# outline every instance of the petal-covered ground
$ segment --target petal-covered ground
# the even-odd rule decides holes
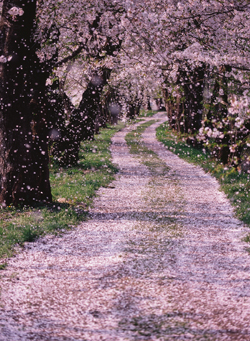
[[[25,251],[10,260],[6,270],[1,271],[0,341],[39,340],[57,341],[129,340],[250,340],[250,257],[242,240],[246,228],[233,215],[233,210],[224,194],[220,190],[216,180],[199,168],[187,163],[165,149],[155,138],[155,129],[165,118],[164,114],[157,114],[154,119],[159,120],[147,128],[138,141],[147,152],[131,155],[124,138],[134,127],[126,128],[113,137],[112,154],[113,160],[119,167],[120,171],[116,179],[109,188],[101,189],[91,212],[91,219],[61,237],[47,237],[27,245]]]

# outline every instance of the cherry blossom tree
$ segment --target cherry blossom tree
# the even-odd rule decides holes
[[[48,136],[54,137],[56,130],[59,137],[54,150],[66,150],[65,163],[76,163],[80,142],[84,138],[92,138],[97,120],[103,112],[102,102],[111,88],[116,101],[107,95],[112,105],[106,104],[106,108],[119,108],[134,117],[140,106],[161,89],[168,111],[169,120],[173,128],[193,135],[196,142],[212,149],[216,156],[237,166],[241,160],[241,154],[248,142],[250,92],[249,87],[249,39],[250,5],[247,0],[189,0],[185,1],[167,0],[137,0],[92,0],[67,0],[63,1],[49,0],[3,0],[1,21],[0,60],[1,71],[0,152],[0,201],[3,205],[51,201],[48,166]],[[64,81],[77,69],[81,75],[80,82],[84,79],[79,108],[75,109],[64,92],[67,86],[74,88],[75,84]],[[48,92],[48,79],[58,78],[58,89],[52,81]]]
[[[249,76],[249,1],[159,1],[147,6],[145,11],[140,11],[130,19],[130,23],[134,25],[134,31],[140,38],[140,42],[146,54],[152,57],[147,59],[157,67],[163,69],[163,93],[167,103],[170,122],[177,130],[195,134],[199,131],[198,141],[203,143],[219,158],[225,163],[230,162],[237,166],[240,161],[241,152],[247,144],[249,115],[245,115],[244,123],[238,115],[242,116],[236,108],[245,104],[244,112],[249,112],[248,88]],[[205,92],[209,92],[209,96],[204,96]],[[140,25],[135,25],[138,21]]]
[[[1,22],[1,41],[0,45],[1,53],[0,61],[1,65],[1,128],[0,139],[2,148],[0,154],[0,182],[1,186],[0,201],[3,205],[31,204],[37,202],[51,202],[48,165],[48,104],[46,90],[46,83],[53,70],[73,60],[82,52],[81,58],[91,59],[98,62],[105,57],[105,54],[110,55],[109,47],[121,44],[119,27],[112,22],[118,15],[119,21],[123,9],[118,1],[111,2],[97,1],[90,4],[87,0],[78,2],[70,1],[59,2],[55,1],[13,1],[5,0],[3,4]],[[74,129],[78,128],[77,124]]]

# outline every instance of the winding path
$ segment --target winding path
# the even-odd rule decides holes
[[[113,139],[112,150],[113,161],[119,166],[120,171],[116,179],[109,188],[101,189],[91,212],[91,219],[61,237],[48,237],[27,245],[25,251],[10,260],[8,268],[1,272],[0,331],[0,341],[46,340],[51,341],[82,341],[105,340],[109,341],[144,340],[250,340],[250,257],[242,240],[246,229],[233,215],[233,209],[215,180],[199,168],[187,163],[165,149],[155,138],[155,129],[164,119],[163,113],[155,116],[158,121],[144,131],[143,140],[146,147],[156,153],[154,168],[146,167],[143,159],[130,155],[124,139],[131,127],[117,133]]]

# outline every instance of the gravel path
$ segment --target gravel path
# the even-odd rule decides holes
[[[48,237],[27,245],[25,251],[10,260],[8,268],[1,272],[0,331],[0,341],[46,340],[50,341],[139,340],[250,340],[250,256],[245,250],[246,246],[241,240],[247,229],[234,217],[232,208],[215,180],[200,169],[187,163],[165,149],[155,138],[155,127],[164,121],[164,115],[157,114],[158,122],[147,128],[143,135],[145,146],[155,152],[158,156],[151,157],[154,167],[146,167],[143,159],[129,154],[124,138],[130,127],[118,133],[113,137],[112,154],[114,163],[118,164],[120,171],[116,179],[109,188],[101,189],[91,212],[91,219],[61,237]]]

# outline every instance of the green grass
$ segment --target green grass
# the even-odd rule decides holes
[[[142,109],[140,112],[139,117],[150,117],[154,116],[157,112],[158,111],[150,110],[146,110]]]
[[[7,266],[7,264],[5,261],[4,263],[0,264],[0,270],[4,270]]]
[[[157,128],[157,137],[159,141],[163,142],[166,147],[172,152],[189,162],[193,163],[202,167],[205,171],[210,173],[218,179],[221,185],[221,189],[225,192],[235,208],[235,211],[239,219],[240,219],[250,227],[250,175],[245,173],[240,174],[235,168],[229,168],[224,165],[211,156],[210,154],[201,149],[192,147],[185,143],[185,137],[180,135],[170,130],[166,124],[164,124]]]
[[[88,215],[88,209],[91,205],[97,191],[101,186],[105,187],[114,179],[114,175],[118,169],[112,164],[109,149],[111,137],[123,126],[119,125],[101,130],[100,134],[96,136],[94,141],[87,141],[82,143],[79,162],[77,166],[68,168],[60,168],[54,164],[50,164],[50,176],[53,200],[52,204],[45,206],[29,208],[19,208],[9,207],[0,210],[0,259],[12,256],[16,245],[22,246],[25,242],[31,242],[37,239],[38,237],[47,233],[60,234],[76,225],[81,221],[86,220]]]

